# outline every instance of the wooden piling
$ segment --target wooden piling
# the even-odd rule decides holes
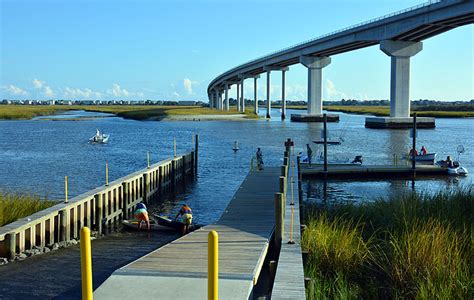
[[[195,136],[195,141],[194,158],[194,170],[195,174],[197,174],[198,166],[198,152],[199,140],[199,136],[197,133]]]
[[[60,241],[66,241],[70,240],[69,213],[68,209],[67,208],[59,211],[60,227]]]
[[[7,233],[5,236],[6,253],[6,257],[9,259],[14,259],[16,254],[16,235],[13,231],[12,233]]]
[[[275,193],[274,199],[275,215],[275,224],[274,245],[276,250],[280,249],[284,231],[284,221],[283,208],[282,210],[283,204],[283,194],[281,193]]]
[[[95,194],[96,212],[96,230],[100,233],[98,234],[102,234],[103,230],[102,218],[103,214],[102,195],[103,194],[97,194],[96,196]]]

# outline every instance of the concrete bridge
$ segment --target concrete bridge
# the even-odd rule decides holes
[[[354,50],[379,44],[382,51],[391,58],[390,111],[390,118],[370,118],[366,120],[366,126],[385,127],[399,127],[405,124],[411,127],[409,91],[410,58],[421,51],[423,40],[461,26],[474,23],[474,0],[446,0],[444,1],[432,1],[391,14],[324,35],[314,39],[273,53],[238,66],[216,77],[208,86],[208,94],[211,107],[222,110],[229,110],[229,97],[228,92],[231,85],[237,85],[237,95],[238,111],[245,112],[244,93],[244,79],[254,79],[254,110],[258,113],[257,95],[258,85],[258,79],[262,73],[266,73],[266,117],[270,119],[271,99],[270,87],[272,71],[282,71],[282,119],[286,118],[285,87],[285,74],[289,66],[300,63],[308,68],[308,99],[307,114],[304,119],[310,121],[319,119],[322,112],[322,70],[331,63],[331,56]],[[418,118],[421,123],[434,123],[434,119],[426,118]],[[294,116],[297,121],[299,116]]]

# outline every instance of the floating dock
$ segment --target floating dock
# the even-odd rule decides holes
[[[249,173],[225,210],[219,221],[212,225],[207,226],[182,237],[115,271],[94,293],[98,299],[135,299],[140,296],[152,299],[207,299],[208,237],[209,231],[214,230],[219,233],[219,299],[249,299],[252,295],[253,289],[257,282],[269,247],[275,224],[274,196],[279,187],[280,168],[267,168],[262,171],[257,171]],[[209,199],[211,206],[213,199]]]
[[[412,176],[413,172],[412,166],[398,165],[370,165],[334,164],[336,165],[328,164],[327,172],[325,172],[322,164],[312,164],[311,166],[301,163],[301,170],[303,177],[323,177],[325,176],[334,178],[347,177],[367,178],[376,177],[403,177]],[[447,170],[448,169],[433,165],[416,165],[416,175],[447,175]]]

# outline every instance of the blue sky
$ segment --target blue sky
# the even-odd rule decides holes
[[[312,1],[245,1],[203,1],[130,1],[110,0],[94,1],[0,0],[1,31],[0,40],[0,99],[104,99],[207,100],[207,85],[217,75],[237,65],[282,48],[361,22],[418,4],[423,1],[394,0]],[[424,41],[424,50],[411,59],[411,99],[464,100],[474,99],[474,77],[473,73],[474,31],[472,24],[445,33]],[[324,69],[324,100],[338,100],[342,98],[371,99],[389,99],[390,58],[381,52],[377,46],[368,48],[333,56],[331,65]],[[306,100],[306,69],[300,65],[294,65],[287,74],[287,100]],[[272,74],[272,89],[275,100],[280,98],[281,78],[278,71]],[[253,98],[252,81],[247,79],[245,97]],[[264,100],[264,76],[259,83],[259,98]],[[235,86],[230,95],[235,97]]]

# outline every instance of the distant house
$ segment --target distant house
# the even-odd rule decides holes
[[[181,106],[194,106],[196,105],[196,101],[178,101],[178,105]]]

